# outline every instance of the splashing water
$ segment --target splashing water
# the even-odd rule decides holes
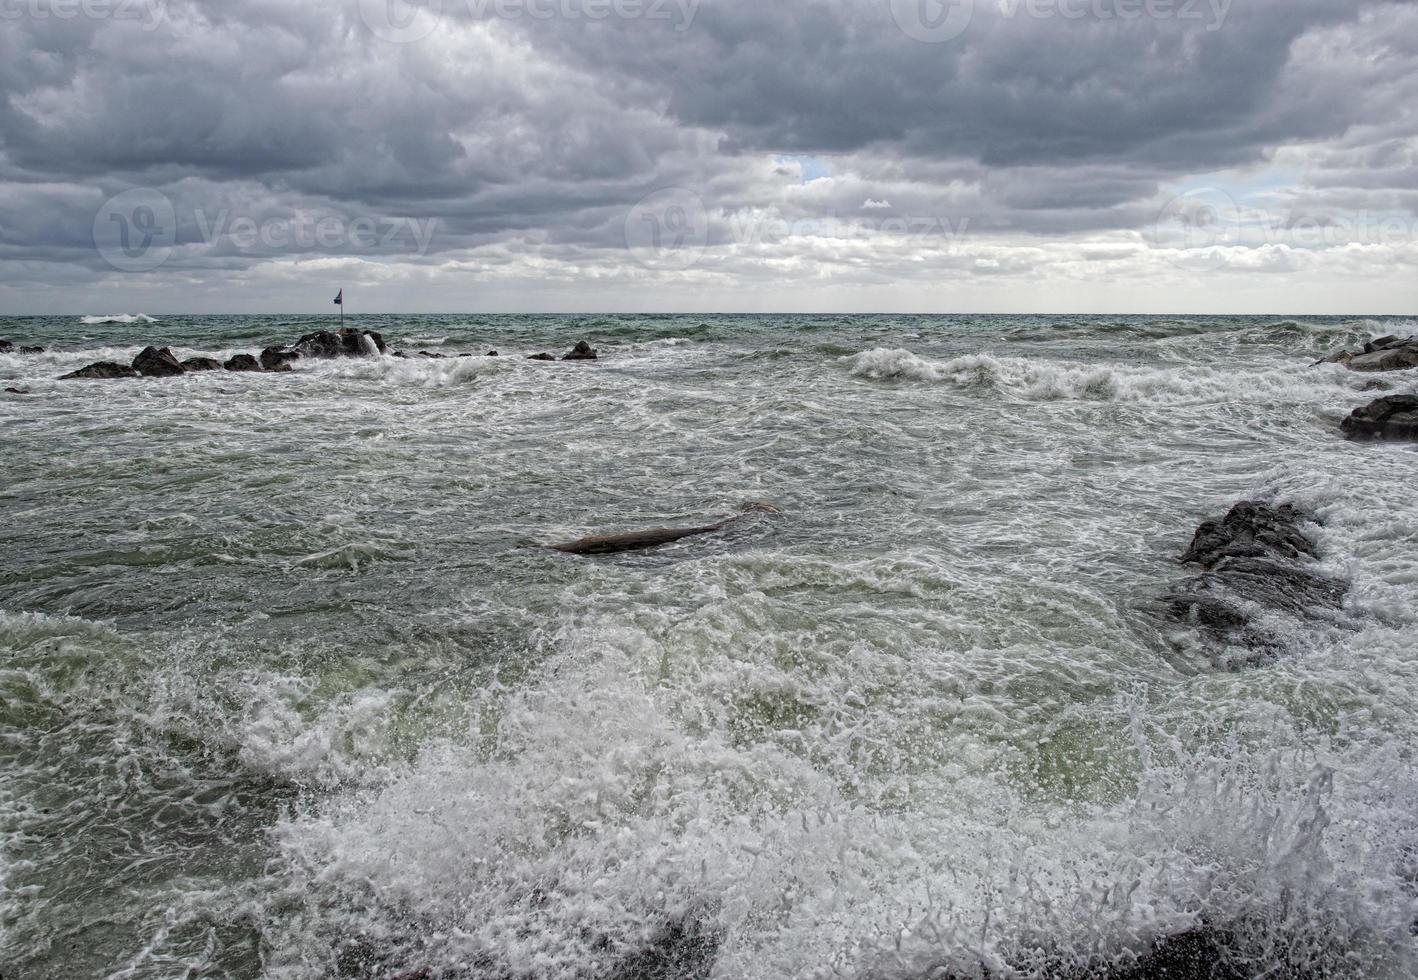
[[[503,350],[503,358],[299,360],[288,375],[204,373],[159,381],[57,382],[58,374],[160,342],[185,355],[246,353],[327,325],[321,317],[30,318],[4,321],[0,335],[48,352],[0,356],[0,381],[31,392],[0,401],[8,464],[0,593],[0,957],[6,977],[589,977],[1097,977],[1137,962],[1157,939],[1203,928],[1226,933],[1240,975],[1401,978],[1418,972],[1418,784],[1411,755],[1418,729],[1418,515],[1412,447],[1345,444],[1334,430],[1375,378],[1312,362],[1332,349],[1405,328],[1402,320],[1232,318],[694,317],[356,317],[349,324],[411,351],[432,336],[447,353]],[[1195,525],[1246,496],[1293,501],[1316,512],[1323,570],[1352,584],[1340,617],[1286,626],[1284,656],[1237,671],[1159,609]],[[588,560],[530,546],[600,532],[703,522],[768,499],[785,513],[640,554]],[[586,338],[603,351],[596,364],[531,363],[520,356]]]

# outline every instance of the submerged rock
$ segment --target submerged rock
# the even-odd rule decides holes
[[[264,349],[260,355],[260,363],[263,369],[268,371],[285,370],[290,370],[289,363],[301,358],[301,354],[282,345],[272,345]]]
[[[583,340],[578,342],[572,350],[562,358],[563,361],[598,360],[598,351],[592,348],[586,341]]]
[[[131,366],[112,362],[97,362],[60,377],[60,380],[80,379],[101,380],[138,377],[140,373]]]
[[[1341,431],[1348,439],[1356,441],[1418,441],[1418,395],[1394,395],[1381,398],[1352,412],[1341,424]]]
[[[449,355],[422,350],[417,352],[419,357],[427,359],[447,359]]]
[[[1378,372],[1418,368],[1418,336],[1403,338],[1395,336],[1387,336],[1367,342],[1359,352],[1337,351],[1322,359],[1316,364],[1339,363],[1346,365],[1350,370],[1362,372]]]
[[[4,339],[0,339],[0,353],[9,353],[13,351],[14,345],[11,341]]]
[[[552,354],[543,352],[543,353],[534,354],[527,357],[528,360],[541,361],[556,361],[556,357]]]
[[[47,350],[42,346],[27,346],[19,348],[19,354],[32,355],[43,354]]]
[[[148,377],[169,377],[185,374],[185,369],[168,347],[159,349],[149,345],[135,357],[132,366],[139,374]]]
[[[222,363],[214,358],[201,356],[186,359],[181,362],[182,367],[189,372],[196,372],[218,370],[222,370]]]
[[[491,357],[499,357],[498,351],[494,350],[489,350],[484,356]]]
[[[30,394],[30,390],[26,388],[11,387],[7,387],[3,390],[8,394],[23,395]]]
[[[1315,519],[1294,506],[1250,501],[1239,503],[1221,519],[1203,522],[1180,561],[1200,565],[1204,572],[1178,585],[1165,599],[1173,615],[1199,628],[1208,637],[1223,644],[1247,648],[1258,654],[1274,654],[1281,646],[1280,640],[1259,621],[1268,612],[1280,612],[1298,619],[1313,618],[1341,608],[1348,584],[1324,575],[1313,568],[1317,554],[1313,543],[1301,528]]]
[[[257,358],[249,354],[237,354],[224,363],[223,367],[228,371],[247,372],[259,372],[263,370]]]

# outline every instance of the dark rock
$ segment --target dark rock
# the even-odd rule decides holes
[[[1203,522],[1181,560],[1184,564],[1195,563],[1209,568],[1226,557],[1268,557],[1279,556],[1295,559],[1301,556],[1316,557],[1313,545],[1299,528],[1310,520],[1303,512],[1290,505],[1275,507],[1261,502],[1245,501],[1235,505],[1223,519]]]
[[[404,359],[409,359],[410,355],[400,350],[392,351],[392,356],[397,358]]]
[[[292,346],[297,353],[312,357],[365,356],[369,354],[362,339],[367,337],[375,350],[382,355],[387,349],[381,334],[371,331],[362,332],[345,329],[338,333],[329,331],[318,331],[303,336]]]
[[[1372,380],[1362,385],[1360,390],[1365,392],[1374,391],[1386,391],[1390,390],[1394,387],[1391,383],[1381,380]]]
[[[4,339],[0,339],[0,353],[10,353],[15,348],[12,342]]]
[[[181,362],[182,367],[189,372],[220,370],[223,364],[215,358],[199,356],[187,359]]]
[[[591,346],[584,340],[578,342],[572,350],[562,358],[563,361],[598,360],[598,351],[590,347]]]
[[[30,393],[30,390],[26,388],[8,387],[4,389],[5,393],[20,395],[26,395]]]
[[[543,352],[538,354],[531,355],[526,359],[538,361],[555,361],[556,357],[551,354]]]
[[[228,371],[247,372],[259,372],[263,370],[259,362],[255,356],[248,354],[237,354],[224,363],[223,367]]]
[[[266,371],[290,370],[289,363],[298,359],[302,356],[299,352],[291,350],[282,345],[273,345],[264,349],[260,356],[260,364]]]
[[[424,350],[420,350],[417,356],[427,359],[447,359],[447,355],[431,352]]]
[[[1282,613],[1298,619],[1315,618],[1341,607],[1349,585],[1315,571],[1316,549],[1301,528],[1315,519],[1292,505],[1276,506],[1251,500],[1237,504],[1225,517],[1201,524],[1181,562],[1200,564],[1206,571],[1181,583],[1165,598],[1172,615],[1197,627],[1212,640],[1267,655],[1279,652],[1282,645],[1278,637],[1258,621],[1267,612]]]
[[[185,373],[185,369],[168,347],[159,349],[149,345],[135,357],[132,366],[139,374],[148,377],[172,377]]]
[[[1341,431],[1348,439],[1356,441],[1418,441],[1418,395],[1394,395],[1381,398],[1352,412],[1341,424]]]
[[[487,352],[485,356],[490,357],[495,357],[499,356],[498,351],[492,350]]]
[[[19,354],[33,355],[45,353],[45,348],[41,346],[27,346],[19,348]]]
[[[103,380],[138,377],[139,373],[133,367],[113,362],[97,362],[60,377],[60,380],[79,379]]]
[[[1360,350],[1352,352],[1340,350],[1329,355],[1315,364],[1334,363],[1344,363],[1350,370],[1362,372],[1377,372],[1418,368],[1418,336],[1403,338],[1395,336],[1385,336],[1365,343]]]

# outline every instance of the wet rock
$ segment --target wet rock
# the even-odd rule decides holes
[[[366,356],[374,352],[383,354],[387,349],[381,334],[371,331],[357,331],[346,329],[340,332],[320,331],[304,335],[291,346],[298,353],[305,356],[328,358],[347,356]],[[368,339],[367,347],[364,338]]]
[[[447,359],[447,355],[439,353],[430,352],[425,350],[421,350],[417,353],[419,357],[427,359]]]
[[[410,359],[410,355],[400,350],[395,350],[397,351],[393,351],[391,356],[401,359]]]
[[[595,360],[598,359],[598,351],[592,348],[586,341],[583,340],[578,342],[572,350],[561,359],[565,361]]]
[[[248,354],[237,354],[223,364],[224,370],[239,372],[259,372],[263,370],[260,363],[255,356]]]
[[[1418,395],[1394,395],[1381,398],[1352,412],[1341,424],[1341,432],[1349,439],[1355,441],[1418,441]]]
[[[25,346],[19,348],[19,354],[31,355],[42,354],[46,352],[45,348],[41,346]]]
[[[133,367],[113,362],[97,362],[60,377],[60,380],[80,379],[103,380],[138,377],[139,373]]]
[[[194,372],[218,370],[222,369],[222,364],[219,360],[210,357],[198,356],[181,361],[182,367],[189,372]]]
[[[1222,644],[1246,648],[1260,655],[1272,655],[1280,651],[1281,641],[1261,620],[1270,613],[1281,613],[1297,619],[1319,618],[1341,607],[1348,584],[1315,571],[1316,549],[1302,528],[1315,521],[1312,516],[1293,506],[1248,501],[1236,504],[1223,518],[1202,523],[1181,559],[1183,563],[1200,565],[1204,572],[1179,584],[1165,599],[1172,615],[1198,628],[1207,637]]]
[[[25,395],[30,394],[30,389],[14,387],[8,387],[4,389],[5,393],[19,395]]]
[[[295,351],[304,356],[328,358],[343,356],[347,353],[345,347],[343,339],[340,335],[334,332],[321,330],[304,335],[292,345]]]
[[[1365,343],[1361,350],[1352,352],[1338,351],[1316,363],[1343,363],[1351,370],[1362,372],[1378,372],[1418,368],[1418,336],[1403,338],[1395,336],[1385,336]]]
[[[10,353],[14,350],[14,345],[10,340],[0,339],[0,353]]]
[[[498,351],[492,350],[487,352],[485,356],[490,357],[495,357],[499,356]]]
[[[172,377],[185,373],[185,369],[168,347],[159,349],[149,345],[135,357],[132,366],[139,374],[148,377]]]
[[[527,360],[542,361],[556,361],[556,357],[552,354],[544,352],[528,356]]]
[[[260,361],[262,368],[268,371],[290,370],[289,364],[302,356],[299,352],[291,350],[283,345],[273,345],[266,348],[261,352]]]

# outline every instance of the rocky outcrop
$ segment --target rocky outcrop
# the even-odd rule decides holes
[[[130,366],[111,362],[97,362],[60,377],[60,380],[78,379],[83,380],[105,380],[138,377],[140,373]]]
[[[266,348],[262,351],[259,358],[261,367],[268,371],[291,370],[289,366],[291,362],[300,359],[301,354],[282,345],[273,345]]]
[[[132,366],[138,373],[146,377],[170,377],[185,374],[185,369],[169,348],[165,347],[160,349],[149,345],[134,358]]]
[[[1381,398],[1352,412],[1341,424],[1341,431],[1348,439],[1356,441],[1418,441],[1418,395],[1394,395]]]
[[[556,357],[549,353],[543,352],[537,354],[529,355],[526,359],[537,361],[557,361]]]
[[[1173,615],[1201,630],[1209,638],[1224,645],[1246,648],[1258,657],[1274,654],[1283,644],[1263,619],[1276,612],[1297,619],[1319,618],[1340,608],[1348,585],[1316,571],[1316,549],[1303,529],[1316,521],[1312,516],[1292,506],[1248,501],[1236,505],[1222,518],[1201,524],[1181,562],[1199,565],[1204,571],[1176,587],[1165,599]]]
[[[1385,336],[1366,343],[1361,350],[1353,352],[1341,350],[1331,354],[1317,363],[1342,363],[1352,371],[1367,372],[1378,372],[1418,368],[1418,336],[1403,338],[1395,336]]]
[[[15,353],[29,355],[40,354],[45,353],[45,348],[41,346],[21,346],[17,348],[11,341],[0,339],[0,354]]]
[[[189,372],[196,372],[218,370],[222,370],[222,363],[214,358],[201,356],[186,359],[181,362],[182,367]]]
[[[594,360],[598,359],[598,351],[592,348],[586,341],[583,340],[578,342],[572,350],[561,359],[564,361],[575,361]]]
[[[318,331],[304,335],[291,346],[297,354],[312,357],[329,358],[347,356],[363,356],[386,353],[387,347],[380,333],[372,331],[356,331],[347,329],[340,332]]]
[[[255,356],[248,354],[237,354],[225,362],[223,366],[227,371],[240,372],[259,372],[263,370],[260,363]]]
[[[0,339],[0,354],[11,353],[14,349],[14,345],[11,341],[4,339]]]

